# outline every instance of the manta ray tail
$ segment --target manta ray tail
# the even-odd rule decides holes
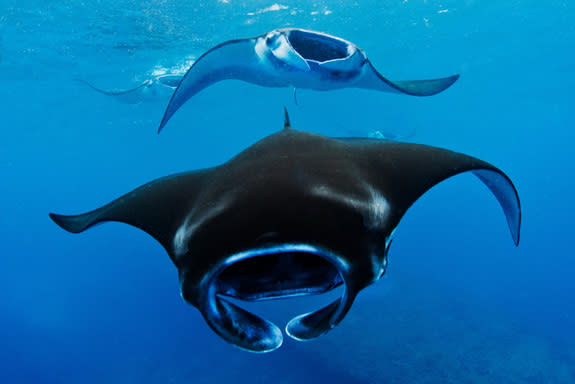
[[[288,130],[291,129],[291,125],[289,115],[286,107],[284,105],[284,130]]]

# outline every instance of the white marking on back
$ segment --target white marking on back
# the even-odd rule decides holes
[[[177,258],[181,256],[185,255],[189,252],[188,245],[189,239],[198,227],[202,225],[208,220],[213,218],[229,207],[234,193],[233,191],[229,191],[219,200],[217,204],[214,204],[208,208],[204,208],[204,212],[201,217],[197,217],[198,208],[194,208],[186,217],[183,222],[177,230],[174,236],[173,243],[174,256]]]
[[[390,210],[390,204],[381,193],[370,186],[368,186],[368,190],[370,194],[371,199],[368,210],[369,210],[368,218],[363,220],[365,224],[368,229],[379,229],[383,228],[389,216]]]
[[[311,188],[311,193],[316,196],[324,197],[330,200],[338,202],[351,207],[362,212],[364,219],[364,224],[367,229],[372,230],[382,229],[385,225],[386,221],[389,217],[390,209],[390,205],[386,198],[378,191],[363,181],[364,193],[368,196],[367,199],[363,198],[350,197],[348,194],[341,193],[333,189],[326,185],[316,185]]]

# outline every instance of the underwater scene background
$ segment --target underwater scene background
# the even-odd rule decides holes
[[[0,141],[1,203],[0,228],[0,383],[16,383],[380,383],[575,383],[575,315],[573,231],[574,161],[575,5],[568,1],[420,0],[382,1],[123,1],[0,1]],[[360,294],[346,319],[330,333],[306,344],[287,339],[278,351],[261,355],[247,353],[227,344],[211,331],[198,312],[180,298],[176,270],[162,248],[146,234],[124,224],[103,225],[76,237],[63,231],[48,219],[48,212],[75,213],[94,208],[146,182],[168,174],[220,164],[248,146],[283,127],[283,105],[289,109],[293,128],[334,136],[382,136],[444,147],[489,161],[507,173],[519,191],[523,215],[521,244],[515,249],[499,205],[486,188],[471,175],[458,176],[432,189],[409,210],[395,233],[386,277]],[[295,104],[293,89],[260,87],[235,81],[220,82],[197,95],[175,115],[160,136],[156,132],[170,95],[150,93],[135,101],[97,93],[83,82],[110,90],[132,88],[158,74],[184,72],[201,53],[226,40],[249,37],[282,27],[307,28],[339,36],[362,47],[382,74],[396,80],[434,78],[460,73],[462,77],[448,90],[431,98],[419,98],[354,89],[326,92],[298,90]],[[249,305],[279,324],[326,301],[321,296]]]

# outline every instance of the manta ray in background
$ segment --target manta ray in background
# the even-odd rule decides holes
[[[211,328],[229,343],[252,352],[270,352],[282,344],[282,332],[276,325],[230,302],[227,298],[252,301],[325,293],[343,284],[343,296],[320,310],[295,317],[286,325],[286,334],[297,340],[310,340],[328,332],[343,319],[359,292],[382,277],[387,267],[387,255],[394,231],[410,206],[431,187],[452,176],[471,171],[490,189],[502,207],[515,244],[519,244],[521,212],[518,195],[510,179],[499,169],[484,161],[462,154],[431,146],[376,139],[337,139],[291,129],[286,110],[284,129],[254,144],[224,164],[215,167],[172,175],[148,183],[96,210],[75,216],[49,215],[58,225],[69,232],[78,233],[98,223],[109,221],[123,222],[145,231],[162,244],[178,270],[182,298],[199,310]]]
[[[137,86],[133,88],[118,90],[105,90],[97,87],[87,81],[80,79],[74,79],[77,81],[102,94],[116,98],[119,101],[129,104],[136,104],[148,100],[154,100],[160,97],[169,98],[177,87],[183,76],[175,74],[166,74],[162,75],[154,76],[146,80]]]
[[[360,88],[419,96],[427,96],[437,94],[450,86],[458,79],[459,75],[429,80],[392,81],[382,76],[373,66],[363,51],[351,42],[324,33],[294,28],[278,29],[256,37],[225,42],[209,50],[197,59],[184,76],[172,96],[159,127],[159,133],[176,111],[190,98],[205,88],[222,80],[233,79],[268,87],[295,87],[295,89],[330,90],[346,88]]]

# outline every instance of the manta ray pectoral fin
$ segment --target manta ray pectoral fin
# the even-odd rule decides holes
[[[109,96],[124,96],[136,92],[149,85],[149,80],[148,80],[133,88],[122,90],[106,90],[99,88],[84,80],[80,79],[75,79],[75,81],[79,82],[102,94]]]
[[[209,50],[197,59],[185,74],[172,96],[159,127],[158,134],[174,114],[186,101],[199,92],[209,86],[220,81],[228,79],[235,79],[250,82],[257,83],[261,75],[258,73],[259,65],[259,58],[255,51],[255,47],[257,38],[243,39],[229,41],[221,44]]]
[[[499,169],[488,163],[473,157],[440,148],[425,145],[372,139],[339,139],[358,149],[364,156],[367,162],[366,166],[371,174],[374,184],[397,211],[394,227],[411,205],[428,190],[437,184],[455,175],[471,171],[486,185],[495,196],[504,212],[514,243],[519,245],[520,233],[521,211],[519,198],[516,190],[510,179]]]
[[[364,72],[355,87],[360,88],[371,89],[386,92],[402,93],[415,96],[430,96],[441,92],[448,88],[459,78],[458,74],[443,78],[423,80],[392,81],[382,76],[373,66],[368,60],[365,64]]]
[[[283,338],[281,331],[276,325],[249,312],[235,305],[220,297],[215,296],[214,302],[209,304],[207,308],[202,312],[207,322],[214,331],[228,342],[242,349],[252,352],[261,353],[270,352],[282,346]],[[214,304],[216,308],[212,308]]]
[[[62,228],[73,233],[79,233],[98,223],[109,221],[123,222],[141,229],[149,234],[162,244],[172,257],[172,242],[174,234],[183,221],[183,217],[201,190],[204,178],[209,175],[210,170],[202,170],[173,175],[159,179],[144,185],[98,209],[79,215],[67,216],[50,213],[51,219]]]
[[[85,214],[77,215],[73,215],[69,216],[50,213],[49,216],[57,225],[69,232],[74,233],[80,233],[87,229],[89,226],[93,225],[98,221],[97,217],[99,216],[99,209]]]
[[[434,95],[443,91],[452,85],[459,77],[459,75],[454,75],[448,77],[436,79],[424,80],[398,81],[389,81],[390,84],[402,92],[410,95],[419,96],[429,96]]]

